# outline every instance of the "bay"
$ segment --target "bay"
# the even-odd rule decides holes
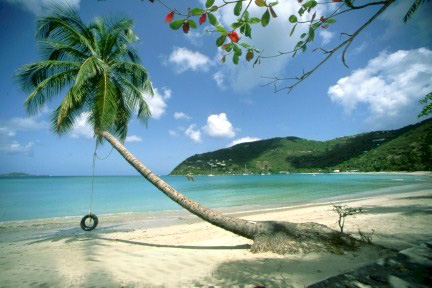
[[[163,176],[162,178],[180,192],[209,208],[238,210],[237,211],[266,209],[343,200],[432,188],[431,178],[427,176],[396,174],[291,174],[285,175],[213,176],[196,176],[194,183],[181,176]],[[0,222],[81,216],[89,212],[90,203],[92,212],[99,215],[141,212],[161,212],[182,210],[179,206],[150,184],[142,176],[95,176],[92,193],[92,177],[20,177],[0,178]]]

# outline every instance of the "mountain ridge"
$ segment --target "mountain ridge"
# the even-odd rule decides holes
[[[326,141],[309,140],[293,136],[272,138],[238,144],[230,147],[191,156],[186,159],[173,169],[170,175],[184,175],[188,173],[199,175],[206,175],[210,174],[219,175],[249,174],[302,173],[308,172],[312,173],[340,171],[363,172],[396,171],[418,171],[423,170],[428,171],[432,170],[432,117],[417,123],[394,130],[375,131],[349,136],[341,137]]]

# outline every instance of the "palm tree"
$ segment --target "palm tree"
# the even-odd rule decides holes
[[[75,118],[83,112],[88,112],[90,123],[94,131],[97,143],[107,140],[134,168],[167,196],[192,213],[212,224],[241,236],[254,240],[253,250],[258,251],[272,250],[281,253],[303,250],[331,250],[329,243],[334,240],[334,231],[325,226],[314,223],[294,224],[296,223],[260,222],[249,221],[224,215],[206,208],[182,195],[154,174],[130,153],[121,143],[126,137],[128,123],[133,113],[137,110],[137,118],[146,121],[150,113],[142,92],[153,93],[147,71],[139,63],[139,57],[131,45],[139,39],[132,30],[132,21],[128,19],[111,20],[99,18],[87,26],[82,21],[77,12],[71,9],[63,9],[55,8],[51,14],[38,20],[36,36],[43,51],[43,61],[21,67],[17,75],[23,89],[30,93],[24,104],[29,114],[37,113],[55,96],[65,91],[65,95],[62,102],[52,114],[51,118],[53,131],[60,135],[67,133],[72,128]]]

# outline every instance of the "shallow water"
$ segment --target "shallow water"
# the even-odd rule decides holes
[[[365,197],[423,189],[432,188],[431,178],[427,176],[401,175],[382,174],[378,175],[360,174],[353,175],[341,174],[293,174],[289,175],[279,175],[219,176],[212,177],[204,176],[196,176],[194,182],[188,181],[185,177],[175,176],[164,176],[163,179],[183,194],[207,207],[232,210],[245,210],[281,207]],[[92,202],[92,212],[99,215],[138,212],[161,212],[182,210],[179,206],[150,184],[142,176],[98,176],[94,180],[93,202],[91,198],[92,177],[30,177],[0,178],[0,222],[54,218],[61,218],[87,214]]]

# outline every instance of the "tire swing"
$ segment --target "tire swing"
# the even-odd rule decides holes
[[[99,158],[96,153],[97,149],[97,143],[95,149],[93,156],[93,160],[92,169],[93,170],[92,177],[92,181],[90,197],[90,202],[89,213],[82,218],[80,224],[81,229],[85,231],[90,231],[96,228],[98,224],[98,217],[94,214],[92,212],[92,207],[93,197],[94,187],[95,167],[96,158],[103,160],[107,158],[111,154],[112,150],[112,148],[110,153],[104,158]]]

